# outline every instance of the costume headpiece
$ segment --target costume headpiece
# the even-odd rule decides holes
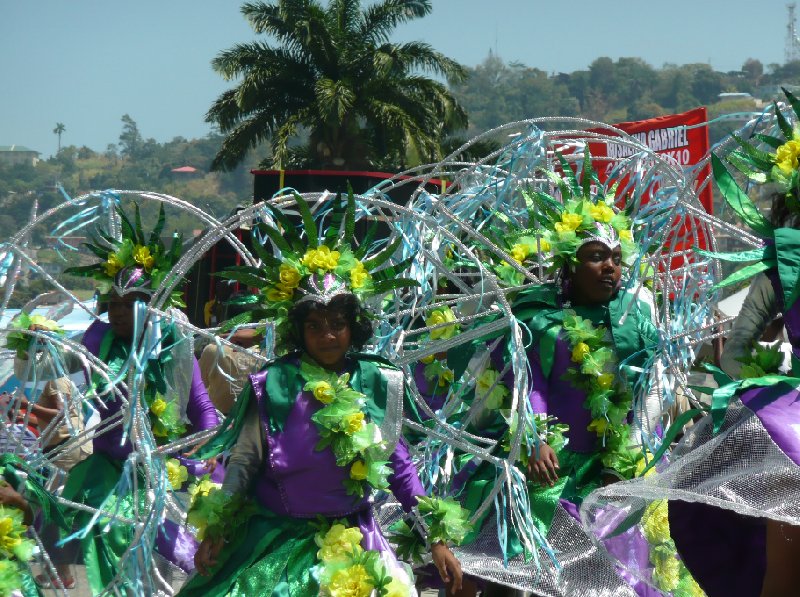
[[[563,155],[559,154],[563,175],[553,172],[545,172],[546,176],[560,189],[561,201],[541,190],[525,192],[526,199],[534,203],[530,225],[538,225],[538,229],[522,248],[529,254],[538,252],[535,237],[539,237],[538,248],[543,252],[550,252],[552,268],[557,270],[568,264],[576,262],[576,254],[583,245],[592,242],[599,242],[612,249],[621,246],[623,262],[629,263],[635,253],[630,218],[615,207],[616,185],[605,191],[591,165],[591,156],[586,148],[580,183]],[[599,192],[592,194],[593,185]]]
[[[695,251],[709,258],[740,263],[751,261],[756,262],[742,267],[714,286],[720,288],[746,280],[759,273],[772,269],[777,270],[783,291],[784,308],[789,309],[800,297],[800,270],[797,266],[800,249],[800,229],[789,227],[776,227],[761,213],[756,205],[739,185],[720,158],[712,153],[711,158],[713,176],[720,191],[729,206],[752,231],[766,242],[759,248],[729,253],[720,253],[697,249]],[[755,134],[754,138],[771,148],[775,149],[775,153],[762,150],[734,135],[740,146],[725,158],[733,166],[752,180],[763,183],[776,183],[782,192],[786,192],[786,205],[796,213],[800,212],[798,200],[800,188],[800,130],[788,122],[775,104],[775,110],[778,126],[784,139],[764,134]],[[784,89],[784,93],[792,106],[795,118],[800,122],[800,103],[791,93]]]
[[[800,165],[798,161],[800,154],[800,129],[797,124],[800,120],[800,100],[783,87],[783,92],[792,108],[795,122],[791,124],[782,113],[777,103],[773,103],[778,129],[776,135],[756,134],[752,137],[768,148],[767,150],[761,149],[754,144],[735,135],[731,135],[740,146],[726,157],[727,161],[750,179],[758,183],[774,183],[787,197],[786,206],[796,213],[800,213]]]
[[[257,288],[259,293],[235,302],[252,306],[250,310],[228,321],[223,327],[228,329],[247,322],[268,320],[274,323],[276,334],[276,352],[282,352],[287,338],[289,309],[296,304],[312,301],[326,305],[336,296],[352,294],[363,304],[394,289],[419,285],[416,281],[397,277],[411,264],[412,256],[393,265],[385,266],[403,241],[402,236],[387,245],[383,242],[373,242],[378,231],[378,222],[372,222],[366,234],[359,242],[355,237],[355,199],[349,192],[345,205],[338,197],[334,204],[329,225],[325,231],[319,231],[309,205],[300,195],[294,196],[302,222],[301,228],[277,206],[267,203],[266,206],[274,216],[275,224],[261,222],[254,227],[254,235],[261,234],[261,239],[254,237],[254,249],[263,264],[259,268],[240,266],[228,268],[217,275]],[[264,244],[268,239],[279,253],[275,256]]]
[[[157,290],[180,257],[182,245],[182,236],[177,232],[173,234],[171,249],[167,250],[160,237],[165,223],[165,210],[162,202],[157,223],[148,240],[143,231],[139,206],[135,204],[135,216],[133,224],[121,208],[117,206],[116,211],[120,219],[120,238],[114,238],[97,229],[97,235],[88,234],[89,242],[83,244],[102,260],[94,264],[67,268],[64,273],[93,278],[98,281],[98,290],[103,295],[107,295],[112,291],[121,296],[130,293],[139,293],[150,296]],[[165,306],[184,306],[180,291],[174,291]]]

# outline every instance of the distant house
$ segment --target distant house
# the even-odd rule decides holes
[[[8,165],[29,164],[34,166],[38,163],[40,152],[28,148],[20,145],[12,145],[8,146],[0,146],[0,164]]]

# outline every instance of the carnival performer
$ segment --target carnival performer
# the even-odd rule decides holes
[[[241,594],[246,592],[296,597],[311,595],[415,595],[413,576],[395,557],[371,510],[375,491],[391,490],[406,511],[427,509],[431,556],[443,579],[457,590],[461,583],[460,565],[448,548],[450,519],[457,512],[424,497],[424,492],[400,433],[405,387],[403,372],[380,358],[358,352],[372,335],[371,315],[362,303],[412,283],[397,277],[407,264],[385,265],[398,246],[394,243],[375,253],[370,245],[351,248],[354,199],[349,198],[345,216],[332,219],[344,223],[341,230],[332,226],[319,237],[308,203],[296,196],[297,207],[304,219],[305,239],[284,213],[268,204],[282,230],[262,222],[259,233],[272,239],[281,257],[259,249],[265,267],[259,272],[247,267],[240,275],[252,285],[258,275],[265,303],[253,311],[254,317],[271,319],[277,332],[276,353],[287,353],[253,376],[218,435],[200,450],[204,456],[234,444],[222,489],[199,486],[187,519],[204,537],[195,559],[198,572],[180,591],[180,596]],[[236,270],[227,275],[237,280]]]
[[[546,537],[560,571],[554,571],[552,582],[546,574],[534,591],[543,594],[570,595],[587,589],[647,594],[651,588],[605,562],[606,558],[578,524],[581,499],[601,485],[632,478],[646,465],[640,427],[654,433],[662,411],[641,370],[650,360],[658,339],[652,316],[652,295],[640,290],[639,296],[628,290],[622,270],[633,262],[636,252],[630,218],[615,207],[614,189],[594,195],[590,185],[601,188],[586,151],[581,183],[566,162],[562,162],[563,175],[552,174],[551,180],[559,180],[560,200],[542,191],[527,190],[528,206],[536,212],[539,228],[495,234],[494,238],[519,264],[530,267],[538,255],[555,277],[555,282],[529,286],[512,294],[512,312],[529,334],[527,356],[530,372],[529,398],[540,438],[521,454],[520,465],[529,472],[530,515],[540,537]],[[475,381],[473,405],[483,405],[479,415],[472,414],[468,430],[482,437],[495,437],[507,450],[520,422],[510,408],[514,380],[509,366],[512,356],[503,342],[481,340],[470,363]],[[530,581],[514,574],[527,569],[529,577],[537,574],[513,526],[499,517],[497,535],[507,537],[501,553],[486,552],[491,509],[484,510],[473,531],[456,551],[464,562],[465,575],[530,590]],[[496,485],[496,473],[488,462],[479,463],[462,468],[451,486],[463,484],[457,496],[464,507],[475,513]],[[606,549],[624,552],[647,563],[649,547],[639,528],[634,528],[605,543]],[[499,278],[517,287],[523,281],[505,263],[494,267]],[[489,594],[503,594],[497,585],[465,581],[465,595],[474,595],[481,584]],[[592,582],[587,584],[586,569],[594,569]],[[454,378],[461,377],[457,365]]]
[[[63,524],[60,511],[52,497],[44,488],[42,484],[44,480],[37,472],[32,470],[20,457],[10,454],[2,454],[0,458],[0,595],[31,597],[40,597],[40,593],[30,571],[30,562],[34,555],[36,544],[28,535],[28,527],[33,523],[35,514],[40,513],[47,524]]]
[[[75,466],[70,472],[62,498],[100,510],[111,498],[125,510],[137,496],[113,496],[133,447],[122,426],[123,396],[127,397],[127,389],[118,384],[136,364],[134,355],[147,327],[146,305],[180,255],[180,237],[176,234],[168,251],[159,237],[165,221],[162,204],[158,223],[148,242],[141,228],[138,203],[133,225],[120,207],[117,212],[122,221],[120,240],[104,235],[104,241],[90,247],[96,255],[107,257],[103,262],[68,269],[67,273],[91,277],[99,282],[102,299],[108,303],[108,323],[96,319],[83,335],[82,344],[108,367],[110,383],[95,372],[90,378],[90,396],[94,398],[101,422],[92,439],[93,454]],[[153,436],[159,444],[175,441],[188,433],[211,429],[220,422],[201,380],[198,364],[192,355],[179,364],[180,342],[175,324],[152,322],[159,340],[144,357],[143,407],[148,409]],[[100,593],[119,574],[118,564],[134,537],[136,529],[116,521],[107,530],[97,523],[80,539],[88,580],[93,593]],[[156,550],[168,560],[187,571],[193,570],[193,555],[198,543],[181,527],[165,519],[156,539]],[[191,451],[165,462],[173,490],[179,490],[189,475],[216,474],[220,478],[224,471],[214,461],[202,462],[190,459]],[[84,529],[92,523],[93,511],[75,511],[72,521],[73,529]],[[170,304],[181,305],[179,294],[173,294]],[[183,366],[189,366],[188,376],[180,372]]]
[[[716,286],[723,287],[762,272],[754,281],[742,312],[734,325],[732,344],[726,347],[726,369],[737,374],[735,381],[717,369],[716,374],[720,387],[713,391],[711,413],[692,428],[673,452],[671,462],[646,484],[647,495],[660,495],[668,501],[669,529],[683,560],[707,595],[733,595],[770,597],[796,594],[800,576],[796,563],[800,557],[800,518],[796,506],[800,483],[800,436],[797,425],[800,415],[796,360],[800,354],[800,232],[794,224],[800,212],[800,172],[797,158],[800,148],[792,125],[776,105],[777,134],[755,134],[753,143],[738,139],[739,147],[726,156],[728,162],[752,180],[771,185],[777,195],[772,223],[762,215],[719,157],[712,155],[713,178],[728,204],[760,241],[756,249],[734,253],[697,252],[708,258],[755,263],[741,268]],[[778,372],[783,359],[781,352],[753,346],[776,312],[781,312],[791,346],[794,365],[790,376]],[[784,89],[796,128],[800,112],[798,100]],[[634,484],[629,495],[640,495],[640,488]],[[739,358],[738,367],[730,367],[731,357]]]

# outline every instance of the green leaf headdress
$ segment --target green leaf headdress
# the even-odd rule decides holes
[[[166,248],[160,237],[165,223],[165,212],[163,202],[160,207],[157,224],[148,238],[143,231],[139,206],[135,203],[135,215],[133,224],[119,205],[116,209],[120,219],[120,238],[115,238],[99,230],[89,236],[89,242],[83,244],[101,260],[95,264],[66,268],[65,273],[92,278],[98,281],[98,289],[102,295],[107,295],[112,291],[121,296],[134,292],[151,296],[163,282],[181,255],[182,243],[182,236],[176,232],[173,236],[170,250]],[[179,291],[172,293],[166,306],[184,306]]]
[[[388,244],[375,241],[379,223],[372,222],[364,237],[357,241],[355,237],[355,201],[351,191],[344,202],[336,198],[327,229],[320,231],[308,203],[299,194],[294,197],[302,222],[300,228],[277,205],[266,204],[274,218],[274,224],[261,221],[254,228],[254,249],[261,262],[261,267],[242,266],[230,267],[217,275],[259,289],[258,295],[245,298],[242,302],[251,306],[249,311],[228,321],[223,327],[227,329],[252,321],[273,321],[276,333],[276,353],[284,352],[288,331],[288,313],[293,306],[309,300],[327,305],[335,296],[354,294],[362,305],[392,290],[419,285],[416,280],[398,277],[411,263],[413,256],[391,265],[387,265],[404,240],[399,236]],[[279,256],[272,253],[266,245],[269,240]]]
[[[524,192],[530,213],[529,221],[539,225],[534,235],[539,237],[538,247],[544,252],[550,253],[551,270],[557,271],[577,260],[577,251],[588,242],[599,242],[611,248],[621,247],[623,261],[629,264],[636,251],[629,217],[615,207],[616,185],[605,191],[591,165],[591,156],[586,148],[580,182],[563,156],[558,154],[564,176],[554,172],[545,172],[546,176],[553,182],[560,191],[561,201],[546,192],[537,190]],[[532,252],[537,244],[529,242],[521,248]],[[593,186],[601,192],[593,193]],[[518,247],[512,248],[512,256]]]
[[[761,147],[736,135],[731,135],[740,146],[726,157],[727,161],[753,181],[759,183],[774,183],[787,196],[787,207],[796,213],[800,213],[800,203],[797,198],[800,194],[800,165],[798,161],[800,154],[800,129],[797,124],[800,120],[800,101],[788,90],[781,88],[792,108],[795,122],[791,123],[783,114],[777,103],[773,103],[778,129],[775,135],[759,133],[752,136]]]

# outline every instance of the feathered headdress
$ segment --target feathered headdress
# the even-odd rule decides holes
[[[293,305],[308,301],[328,304],[334,297],[344,294],[354,294],[363,305],[394,289],[419,285],[417,281],[398,277],[411,263],[413,256],[392,265],[386,265],[404,240],[399,236],[387,245],[381,241],[375,241],[379,223],[373,221],[363,239],[355,239],[355,200],[350,192],[345,203],[337,198],[326,230],[320,231],[308,203],[298,194],[294,198],[303,224],[300,228],[277,205],[266,204],[276,223],[259,222],[254,228],[254,249],[261,261],[261,267],[239,266],[228,268],[216,275],[257,288],[259,293],[235,302],[250,305],[250,310],[226,322],[225,330],[251,321],[272,321],[276,331],[276,352],[284,351],[288,330],[288,312]],[[277,257],[265,246],[268,240],[277,251]]]
[[[97,229],[97,235],[89,234],[89,241],[83,245],[102,260],[94,264],[67,268],[64,273],[93,278],[99,282],[98,289],[102,295],[108,295],[112,290],[120,296],[134,292],[151,296],[162,283],[181,255],[182,243],[182,235],[176,232],[173,234],[171,247],[168,251],[160,238],[165,222],[165,210],[162,202],[157,223],[148,240],[143,231],[139,206],[135,204],[135,216],[133,224],[119,205],[116,210],[121,222],[120,231],[120,238],[114,238]],[[171,294],[166,306],[184,306],[180,291],[176,291]]]

